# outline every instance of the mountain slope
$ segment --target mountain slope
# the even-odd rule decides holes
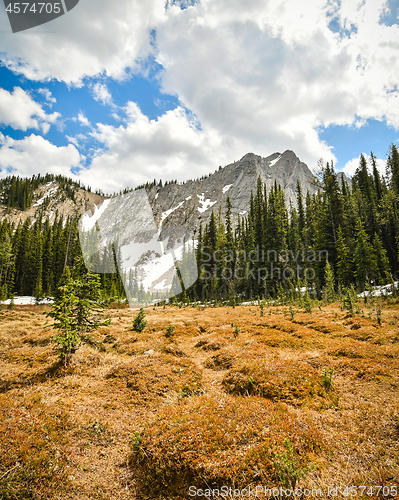
[[[308,191],[314,192],[318,189],[313,183],[314,177],[308,167],[298,159],[292,151],[286,151],[282,154],[276,153],[266,158],[249,153],[239,161],[229,165],[204,179],[186,182],[182,184],[172,183],[164,186],[153,184],[147,190],[140,189],[106,201],[101,208],[87,214],[83,219],[85,256],[87,265],[91,263],[94,256],[93,251],[103,253],[112,241],[116,243],[121,252],[120,267],[128,274],[133,267],[146,288],[154,292],[170,289],[177,265],[187,288],[196,281],[196,275],[190,274],[189,270],[197,269],[195,263],[187,261],[183,270],[178,263],[183,255],[183,236],[187,241],[195,240],[199,225],[208,221],[213,211],[218,211],[226,202],[228,196],[231,201],[233,222],[248,213],[252,191],[256,191],[258,178],[264,182],[268,190],[276,183],[282,186],[288,201],[296,205],[296,185],[300,181],[304,194]]]
[[[251,153],[246,154],[242,159],[227,166],[204,179],[195,181],[189,181],[182,184],[169,184],[163,187],[155,186],[148,191],[149,201],[153,208],[155,219],[158,224],[184,225],[194,228],[198,227],[200,222],[208,220],[212,211],[217,212],[219,206],[224,205],[228,196],[231,198],[233,219],[237,219],[239,215],[247,215],[249,208],[251,190],[255,192],[258,176],[265,182],[268,190],[276,183],[281,185],[285,193],[287,201],[296,205],[296,190],[297,180],[302,184],[302,191],[305,195],[308,189],[312,194],[318,189],[313,182],[315,178],[307,165],[300,161],[293,151],[287,150],[283,154],[275,153],[265,158]]]
[[[64,219],[68,217],[73,217],[77,215],[81,215],[87,211],[93,209],[97,205],[102,204],[106,197],[92,193],[74,184],[73,191],[66,189],[56,179],[41,185],[32,192],[32,201],[29,207],[24,210],[13,207],[9,207],[5,204],[0,203],[0,219],[6,219],[17,224],[24,221],[28,218],[33,222],[40,216],[44,219],[49,217],[50,223],[54,222],[57,214]]]

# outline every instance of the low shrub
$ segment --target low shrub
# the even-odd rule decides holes
[[[141,307],[139,312],[134,319],[133,324],[133,331],[140,332],[142,332],[145,328],[147,324],[147,321],[143,318],[145,318],[146,314],[143,308],[142,309]]]

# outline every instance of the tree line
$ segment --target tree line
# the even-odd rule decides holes
[[[16,224],[5,219],[0,222],[0,300],[4,300],[13,295],[23,295],[34,296],[39,300],[44,297],[55,295],[64,274],[74,267],[76,261],[82,257],[78,231],[78,215],[66,218],[56,213],[55,219],[51,224],[48,217],[44,218],[39,217],[32,223],[28,217],[25,222]],[[124,295],[123,287],[119,274],[107,274],[100,277],[102,290],[104,298],[121,299]]]
[[[350,182],[336,174],[332,163],[323,164],[318,175],[318,191],[303,193],[301,183],[297,184],[295,206],[287,203],[283,189],[276,182],[269,191],[259,177],[255,192],[251,193],[248,214],[233,221],[231,200],[227,197],[226,206],[212,213],[208,223],[199,227],[196,249],[185,248],[181,272],[198,273],[198,280],[181,296],[186,300],[222,300],[230,298],[273,297],[303,287],[311,288],[320,298],[327,285],[336,292],[353,285],[359,292],[373,285],[383,285],[398,279],[399,267],[399,155],[397,146],[392,144],[389,149],[386,174],[380,176],[375,156],[371,153],[369,161],[361,154],[358,167]],[[41,297],[54,295],[67,268],[73,269],[74,264],[82,255],[78,231],[78,215],[66,219],[57,213],[54,222],[39,216],[33,223],[29,218],[17,224],[4,219],[0,223],[0,300],[15,294]],[[123,281],[128,279],[133,296],[143,302],[158,298],[145,291],[135,269],[121,277],[118,273],[108,273],[100,275],[103,298],[120,300],[125,297]],[[28,181],[8,178],[0,182],[4,200],[22,192],[33,192]],[[104,261],[113,259],[117,268],[118,254],[111,247],[98,257]],[[33,186],[58,179],[52,176],[38,176],[30,180]],[[179,278],[175,277],[170,295],[179,294]],[[10,192],[4,194],[8,185]]]
[[[74,202],[75,200],[75,192],[77,188],[86,189],[81,183],[60,175],[47,174],[43,176],[39,174],[34,175],[30,178],[21,178],[18,176],[9,176],[0,180],[0,203],[4,204],[8,209],[15,208],[23,211],[30,207],[32,203],[35,190],[41,186],[52,182],[56,182],[63,193]]]

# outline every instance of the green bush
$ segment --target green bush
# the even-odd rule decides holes
[[[333,368],[329,370],[329,369],[324,368],[322,374],[322,384],[326,391],[330,391],[333,388],[334,384],[333,380],[334,370]]]
[[[276,454],[276,459],[273,463],[279,478],[284,487],[293,491],[295,490],[299,481],[307,475],[308,471],[315,467],[311,465],[309,468],[301,467],[298,460],[295,456],[289,439],[285,439],[284,443],[287,450],[280,454]]]

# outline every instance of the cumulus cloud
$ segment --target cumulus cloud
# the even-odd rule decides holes
[[[118,127],[102,124],[98,124],[93,136],[102,146],[93,157],[90,168],[79,173],[84,184],[89,184],[93,187],[100,187],[109,192],[117,191],[126,186],[134,186],[153,179],[188,179],[199,176],[208,172],[210,163],[215,168],[220,165],[224,165],[235,158],[238,153],[233,144],[213,130],[202,131],[198,127],[198,122],[181,107],[167,112],[157,119],[149,120],[134,102],[129,102],[124,110],[126,117],[123,125]],[[227,150],[231,156],[226,155]],[[103,185],[106,179],[107,185]]]
[[[103,74],[116,78],[123,78],[127,68],[137,67],[142,59],[147,57],[153,50],[151,43],[151,31],[162,21],[164,14],[164,0],[149,0],[145,2],[138,0],[83,0],[72,11],[48,24],[11,36],[2,38],[1,50],[4,54],[4,61],[8,67],[32,80],[40,80],[52,78],[74,85],[81,85],[84,78]],[[0,9],[0,25],[5,26],[9,25],[6,15],[5,9]]]
[[[43,109],[41,105],[34,101],[29,94],[19,87],[15,87],[12,93],[0,88],[0,124],[7,126],[11,126],[12,128],[25,131],[30,128],[43,130],[43,133],[47,133],[51,124],[55,123],[60,114],[58,113],[47,114]]]
[[[255,1],[251,3],[203,0],[199,5],[184,10],[174,7],[168,8],[168,21],[162,24],[157,32],[158,60],[164,67],[163,85],[166,92],[177,94],[184,105],[195,112],[204,129],[210,125],[221,133],[240,139],[262,155],[278,150],[293,149],[311,167],[319,157],[334,159],[331,148],[320,140],[316,131],[318,127],[332,124],[345,125],[369,118],[386,119],[389,124],[399,127],[398,91],[396,85],[399,68],[399,27],[379,25],[378,20],[384,4],[371,0],[360,1],[346,0],[329,2],[286,0]],[[328,27],[334,16],[343,29],[351,32],[349,36],[334,32]]]
[[[107,87],[105,84],[97,83],[93,85],[92,89],[92,93],[95,100],[102,103],[102,104],[107,105],[105,104],[111,105],[113,104],[112,97],[112,96]]]
[[[291,149],[312,168],[320,157],[336,161],[331,147],[319,138],[318,128],[330,125],[360,125],[370,118],[382,120],[399,129],[399,93],[397,82],[399,71],[399,26],[379,23],[388,3],[372,0],[255,0],[249,2],[204,0],[184,9],[161,0],[142,2],[138,0],[85,0],[69,13],[52,22],[51,29],[57,32],[38,35],[33,31],[2,40],[5,64],[31,79],[53,78],[80,86],[86,77],[95,76],[121,78],[131,71],[137,71],[149,55],[154,55],[163,68],[160,79],[164,92],[179,97],[182,106],[154,120],[148,120],[134,104],[128,104],[126,122],[119,128],[99,124],[94,135],[104,146],[94,156],[91,168],[82,174],[104,179],[107,167],[114,173],[112,183],[116,186],[139,183],[155,176],[184,178],[201,174],[242,156],[249,151],[264,155]],[[93,96],[102,104],[112,104],[112,97],[103,83],[93,86]],[[188,108],[198,119],[200,126],[183,110]]]
[[[37,92],[44,96],[47,101],[47,103],[51,108],[53,103],[56,103],[56,98],[53,97],[51,92],[49,89],[45,88],[41,88],[37,90],[39,91]]]
[[[60,174],[71,177],[71,168],[80,166],[81,157],[77,149],[71,144],[65,147],[58,147],[40,136],[33,134],[21,140],[15,140],[0,133],[0,177],[4,177],[10,174],[17,175],[24,177],[39,173],[43,174],[47,172],[52,173],[56,175]]]
[[[90,122],[86,116],[81,112],[79,112],[78,115],[77,119],[81,124],[81,125],[89,127],[90,126]]]

